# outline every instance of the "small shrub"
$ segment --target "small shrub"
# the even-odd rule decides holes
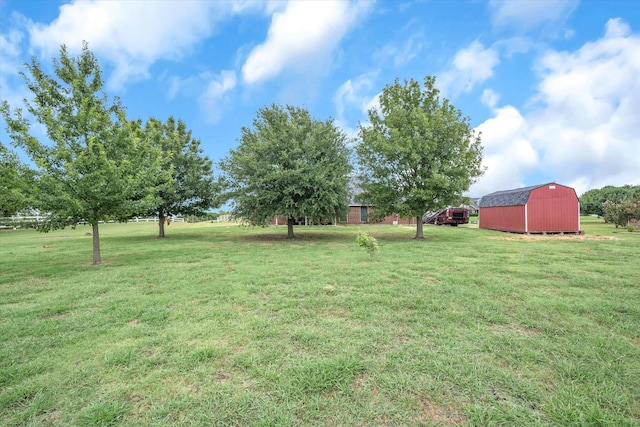
[[[628,232],[634,232],[636,230],[635,226],[634,226],[630,224],[628,224],[627,227],[626,226]]]
[[[375,252],[379,250],[379,246],[377,240],[372,236],[365,232],[359,231],[358,230],[358,234],[356,238],[356,241],[360,247],[363,247],[369,255],[372,260]]]

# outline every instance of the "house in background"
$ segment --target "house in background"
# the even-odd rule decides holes
[[[479,211],[479,203],[481,199],[482,198],[469,198],[469,204],[464,204],[459,206],[468,210],[470,215],[477,215]]]
[[[357,202],[350,202],[347,217],[342,219],[341,223],[344,223],[349,225],[368,224],[406,225],[416,225],[416,218],[401,218],[396,215],[392,215],[386,216],[380,220],[370,221],[370,216],[373,212],[375,208],[371,206],[355,203]]]
[[[295,220],[294,225],[339,225],[337,224],[350,225],[380,224],[395,225],[416,225],[416,218],[401,218],[395,215],[389,215],[380,220],[373,221],[370,216],[374,209],[372,206],[360,204],[353,202],[349,206],[346,216],[339,218],[328,218],[320,220],[314,220],[310,218],[300,218]],[[287,225],[287,220],[283,215],[279,215],[270,220],[270,225]]]
[[[375,208],[368,204],[356,201],[358,195],[362,193],[362,190],[354,179],[349,182],[349,204],[346,216],[339,218],[327,218],[319,221],[308,218],[300,218],[295,221],[295,225],[335,225],[340,224],[353,225],[376,224],[399,225],[416,225],[417,218],[401,218],[396,215],[390,215],[385,217],[380,220],[372,221],[371,216]],[[270,221],[270,225],[287,225],[287,220],[284,216],[280,215],[275,217]]]
[[[479,228],[521,233],[580,233],[579,202],[575,189],[552,182],[546,184],[495,192],[482,197],[479,206]]]
[[[370,223],[375,224],[400,225],[416,225],[417,218],[401,218],[396,215],[392,215],[386,216],[380,220],[370,221],[370,217],[375,208],[371,205],[358,202],[356,197],[363,192],[356,180],[352,179],[349,184],[349,192],[350,196],[349,203],[349,207],[346,218],[342,218],[340,222],[350,225],[366,224]]]

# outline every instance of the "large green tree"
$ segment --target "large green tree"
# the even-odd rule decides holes
[[[639,193],[632,197],[625,197],[622,201],[618,202],[607,200],[602,204],[605,222],[613,223],[617,229],[619,227],[624,227],[628,225],[630,221],[640,221],[640,193]]]
[[[38,228],[43,231],[86,223],[92,225],[93,245],[93,264],[101,263],[99,232],[98,223],[112,219],[125,219],[140,211],[152,201],[149,185],[160,172],[158,152],[143,137],[140,121],[127,121],[123,108],[117,99],[110,101],[103,91],[103,82],[98,62],[85,43],[80,54],[74,57],[70,56],[65,46],[60,47],[60,58],[53,61],[54,75],[48,75],[34,57],[21,74],[33,95],[32,101],[25,101],[27,111],[34,120],[46,129],[47,141],[40,141],[32,134],[30,120],[18,109],[12,112],[7,102],[3,102],[2,114],[8,125],[7,130],[14,144],[22,148],[35,164],[36,172],[34,191],[35,207],[48,215],[48,220]]]
[[[422,218],[425,213],[461,203],[464,199],[462,195],[483,171],[481,166],[482,154],[480,135],[473,131],[467,118],[446,99],[441,99],[435,85],[435,77],[426,77],[423,88],[418,81],[412,79],[401,84],[398,80],[384,88],[380,96],[380,109],[373,108],[368,111],[369,123],[360,126],[359,133],[361,140],[356,149],[359,166],[358,179],[363,191],[359,196],[360,200],[374,206],[373,217],[381,217],[394,213],[404,217],[417,217],[416,239],[424,239]]]
[[[0,217],[13,215],[19,212],[31,207],[31,202],[29,198],[33,184],[33,171],[20,161],[17,155],[0,143]]]
[[[200,147],[200,141],[192,137],[192,132],[188,130],[184,122],[171,117],[164,123],[156,119],[150,119],[145,126],[145,136],[161,153],[163,170],[170,174],[165,177],[161,177],[157,184],[155,194],[155,204],[145,213],[149,215],[157,215],[159,220],[159,237],[165,237],[165,220],[173,215],[201,215],[210,208],[217,207],[217,186],[213,173],[213,164]]]
[[[339,217],[346,212],[348,201],[348,183],[351,170],[346,136],[334,124],[331,120],[321,121],[312,118],[307,110],[298,107],[273,105],[259,110],[253,122],[253,128],[243,127],[239,146],[220,162],[220,167],[224,173],[223,180],[227,189],[226,197],[232,200],[233,214],[258,225],[265,225],[276,215],[284,215],[287,219],[289,239],[294,237],[293,226],[296,219],[307,217],[313,220]]]

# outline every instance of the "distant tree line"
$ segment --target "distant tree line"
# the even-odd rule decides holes
[[[630,200],[640,195],[640,186],[625,185],[623,186],[608,186],[598,189],[594,189],[587,191],[579,197],[580,205],[580,210],[582,215],[593,215],[604,216],[604,202],[620,203],[626,200]]]
[[[46,221],[37,226],[41,232],[87,223],[92,226],[94,264],[101,264],[99,223],[111,220],[125,221],[136,216],[158,216],[160,237],[164,237],[164,219],[177,215],[204,218],[214,208],[230,202],[233,217],[258,225],[265,225],[276,215],[285,215],[288,223],[288,237],[293,237],[293,220],[306,216],[315,221],[343,216],[348,208],[350,180],[356,179],[363,190],[359,200],[374,207],[373,217],[394,214],[417,217],[416,239],[423,238],[421,218],[424,212],[460,202],[463,194],[482,172],[480,135],[472,130],[469,120],[446,99],[441,99],[433,77],[427,77],[422,85],[414,79],[385,86],[380,97],[380,107],[369,110],[369,123],[359,125],[359,140],[351,141],[331,119],[317,120],[305,108],[272,105],[259,109],[251,127],[242,127],[238,146],[219,162],[220,176],[214,177],[214,166],[182,120],[169,117],[165,122],[152,117],[146,120],[128,118],[120,100],[106,95],[98,61],[85,43],[78,56],[71,56],[64,45],[53,63],[54,75],[48,75],[34,57],[21,74],[32,95],[22,108],[13,109],[5,100],[0,108],[12,146],[22,151],[31,160],[28,166],[7,145],[0,142],[0,215],[8,215],[29,209],[46,214]],[[40,141],[32,132],[32,120],[46,130],[46,141]]]
[[[617,227],[621,226],[624,227],[631,221],[640,221],[640,186],[624,185],[626,186],[606,186],[600,189],[593,189],[586,192],[580,196],[580,210],[582,215],[597,215],[603,217],[605,221],[613,224]]]

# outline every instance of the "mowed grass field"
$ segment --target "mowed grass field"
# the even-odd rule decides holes
[[[640,236],[594,220],[584,222],[585,236],[524,236],[470,228],[425,227],[426,241],[413,241],[413,228],[382,226],[361,227],[379,239],[380,249],[373,260],[354,242],[358,227],[296,227],[296,240],[286,240],[286,228],[253,228],[208,223],[170,225],[165,239],[157,239],[157,224],[108,224],[101,226],[103,266],[91,266],[91,239],[88,226],[42,234],[31,230],[0,230],[0,426],[81,425],[164,426],[168,425],[291,426],[511,425],[524,426],[640,426]]]

